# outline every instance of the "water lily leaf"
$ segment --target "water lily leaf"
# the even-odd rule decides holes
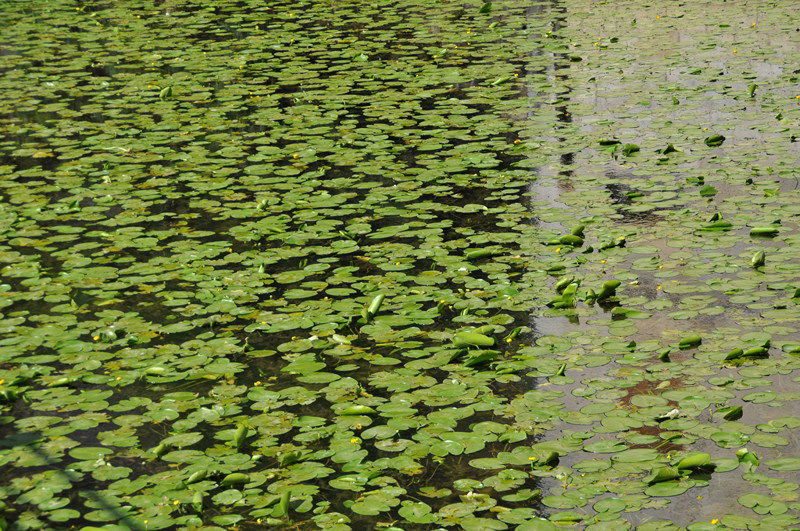
[[[775,400],[778,396],[776,392],[769,390],[765,391],[759,391],[746,394],[741,398],[745,401],[755,403],[766,403]]]
[[[730,421],[737,420],[743,416],[743,410],[741,406],[728,406],[730,407],[721,408],[715,411],[715,415],[721,416],[725,420]]]
[[[611,440],[603,440],[588,444],[584,448],[585,451],[593,453],[615,453],[626,449],[626,446],[622,442]]]
[[[653,472],[645,481],[649,484],[654,484],[678,479],[680,477],[680,473],[678,469],[673,467],[666,466],[657,468]]]
[[[711,434],[710,438],[721,447],[728,448],[740,447],[747,443],[750,439],[750,437],[741,433],[720,431]]]
[[[474,354],[467,357],[464,361],[464,367],[475,367],[493,360],[496,359],[499,354],[498,351],[485,350],[483,351],[479,351]]]
[[[710,185],[706,185],[702,187],[701,187],[699,191],[700,195],[703,197],[711,197],[717,194],[718,190],[714,187]]]
[[[785,457],[787,458],[780,458],[765,462],[767,463],[765,464],[771,468],[771,469],[780,471],[785,470],[800,470],[800,458]]]
[[[48,515],[48,519],[53,521],[60,522],[66,522],[80,517],[82,515],[76,510],[67,508],[63,508],[50,512]]]
[[[627,463],[645,462],[652,461],[658,458],[659,454],[656,450],[652,449],[637,448],[635,449],[630,449],[617,453],[612,456],[612,460],[616,462]]]
[[[377,413],[375,409],[369,406],[361,405],[352,405],[344,408],[338,411],[339,414],[344,416],[361,415],[371,415]]]
[[[627,503],[623,500],[619,498],[609,497],[611,498],[603,498],[593,505],[593,509],[599,513],[615,513],[623,511],[627,507]]]
[[[495,345],[495,339],[478,332],[463,331],[455,334],[453,338],[453,342],[455,346],[460,348],[462,347],[479,346],[486,347]]]
[[[541,499],[541,502],[547,507],[564,509],[569,508],[581,507],[586,505],[587,501],[585,498],[578,496],[546,496]]]
[[[682,458],[677,462],[676,467],[678,470],[702,468],[710,466],[712,462],[710,454],[701,452],[694,452]]]
[[[69,455],[75,459],[96,461],[112,453],[112,449],[100,447],[78,447],[69,451]]]
[[[757,226],[750,229],[750,237],[770,238],[778,235],[780,231],[780,228],[776,226]]]
[[[627,157],[631,156],[637,152],[640,151],[640,147],[638,145],[630,143],[622,145],[621,149],[622,153]]]
[[[696,347],[702,343],[702,337],[695,335],[691,336],[688,336],[681,339],[678,345],[680,349],[688,349]]]
[[[213,497],[213,501],[220,504],[225,505],[231,505],[239,501],[244,497],[241,491],[234,489],[229,489],[221,492],[217,494]]]
[[[688,481],[667,481],[663,482],[659,482],[649,486],[644,491],[646,495],[651,496],[668,497],[680,495],[687,491],[692,485],[692,483]]]
[[[727,2],[712,10],[691,2],[663,12],[632,15],[628,3],[605,2],[599,10],[547,3],[530,8],[492,1],[295,4],[153,2],[4,2],[2,87],[0,297],[0,436],[7,524],[16,529],[91,527],[159,529],[319,527],[336,531],[373,528],[668,529],[669,505],[682,510],[702,495],[698,511],[675,520],[686,528],[791,529],[799,525],[793,488],[798,420],[786,413],[800,395],[800,274],[796,187],[796,54],[791,53],[797,27],[791,1],[772,3],[751,30],[730,32],[753,14],[750,4]],[[724,512],[730,503],[723,485],[766,497]],[[677,27],[681,46],[663,45]]]
[[[398,514],[407,521],[411,523],[422,524],[428,524],[436,521],[435,515],[431,514],[432,509],[429,505],[423,502],[411,502],[407,501],[402,503],[402,505],[398,510]]]

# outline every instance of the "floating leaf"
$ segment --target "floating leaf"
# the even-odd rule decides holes
[[[463,331],[464,332],[459,332],[454,335],[453,340],[454,345],[459,348],[475,346],[486,347],[492,346],[496,343],[494,338],[477,332]]]
[[[723,419],[729,421],[737,420],[743,416],[743,410],[741,406],[729,406],[731,407],[721,408],[714,412],[718,415],[722,416]]]
[[[621,285],[621,281],[617,280],[611,280],[605,282],[602,286],[600,290],[597,294],[595,298],[599,301],[607,299],[615,295],[617,288]]]
[[[639,145],[629,143],[622,145],[621,150],[624,156],[629,157],[641,150],[640,149]]]
[[[371,302],[367,309],[367,311],[370,316],[375,316],[379,311],[381,306],[384,299],[384,294],[380,293],[374,297]]]
[[[680,477],[680,474],[677,468],[666,466],[668,467],[662,467],[654,470],[650,477],[645,480],[650,484],[652,484],[674,480]]]
[[[695,452],[684,457],[677,462],[676,467],[678,470],[689,469],[695,469],[710,466],[712,463],[710,454],[701,452]]]
[[[677,496],[687,491],[692,485],[690,482],[684,481],[666,481],[662,482],[659,482],[649,486],[645,489],[644,493],[649,496],[666,497]]]
[[[767,466],[774,470],[782,471],[783,470],[800,470],[800,458],[786,457],[771,460],[766,462]]]
[[[507,75],[505,76],[500,76],[490,83],[490,86],[497,86],[505,83],[515,78],[513,77],[515,76]]]
[[[704,141],[705,144],[710,147],[717,147],[721,145],[726,140],[725,136],[720,134],[716,134],[706,138]]]
[[[490,257],[496,255],[497,251],[490,249],[479,249],[468,252],[465,256],[466,260],[471,261],[475,261]]]
[[[476,353],[467,357],[464,361],[464,367],[474,367],[495,360],[500,353],[497,351],[485,350],[483,351],[479,351]]]
[[[244,484],[249,482],[249,475],[242,473],[232,473],[225,476],[220,482],[220,486],[225,487],[227,486]]]
[[[717,194],[718,190],[714,187],[710,185],[706,185],[702,187],[701,187],[699,192],[701,196],[706,197],[711,197]]]
[[[764,266],[765,262],[765,253],[762,251],[757,251],[751,259],[751,267],[758,268]]]
[[[755,237],[772,237],[776,236],[779,232],[779,227],[773,226],[761,226],[757,227],[750,228],[750,236]]]
[[[289,504],[291,496],[291,490],[285,490],[281,495],[275,511],[273,511],[272,516],[276,518],[282,518],[286,517],[289,513]]]
[[[679,348],[683,350],[698,347],[702,342],[702,338],[696,334],[692,336],[688,336],[681,339],[679,343]]]

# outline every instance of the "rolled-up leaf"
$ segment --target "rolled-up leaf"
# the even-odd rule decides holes
[[[702,343],[702,338],[696,334],[692,336],[687,336],[680,340],[679,344],[679,348],[683,350],[692,348],[697,346]]]
[[[680,472],[675,468],[670,466],[666,466],[654,470],[650,477],[646,478],[647,483],[651,485],[657,483],[674,480],[680,477]]]
[[[711,465],[711,458],[710,454],[698,452],[686,456],[679,461],[676,466],[678,470],[693,469],[706,467]]]
[[[453,340],[454,345],[459,348],[464,347],[477,346],[486,347],[495,345],[495,338],[476,332],[459,332],[454,335]]]
[[[233,473],[225,476],[220,482],[220,486],[228,486],[235,485],[244,484],[249,482],[249,475],[242,473]]]

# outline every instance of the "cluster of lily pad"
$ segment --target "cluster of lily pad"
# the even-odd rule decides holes
[[[729,6],[697,18],[698,6],[668,6],[657,16],[633,19],[625,6],[568,0],[520,5],[513,2],[360,4],[168,2],[14,5],[1,14],[10,53],[3,55],[2,107],[2,279],[0,305],[0,463],[4,468],[2,517],[17,529],[107,525],[141,529],[242,527],[544,529],[573,525],[591,529],[787,528],[799,522],[797,416],[790,406],[799,395],[797,192],[792,128],[800,116],[791,88],[797,80],[791,49],[765,45],[745,6]],[[793,36],[795,13],[778,7],[769,17],[772,35]],[[662,44],[681,36],[670,52]]]

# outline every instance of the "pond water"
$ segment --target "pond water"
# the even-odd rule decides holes
[[[0,11],[0,171],[0,467],[0,513],[11,529],[266,529],[786,529],[800,524],[800,410],[800,260],[798,155],[800,14],[789,2],[590,2],[586,0],[441,2],[65,1],[7,3]]]

